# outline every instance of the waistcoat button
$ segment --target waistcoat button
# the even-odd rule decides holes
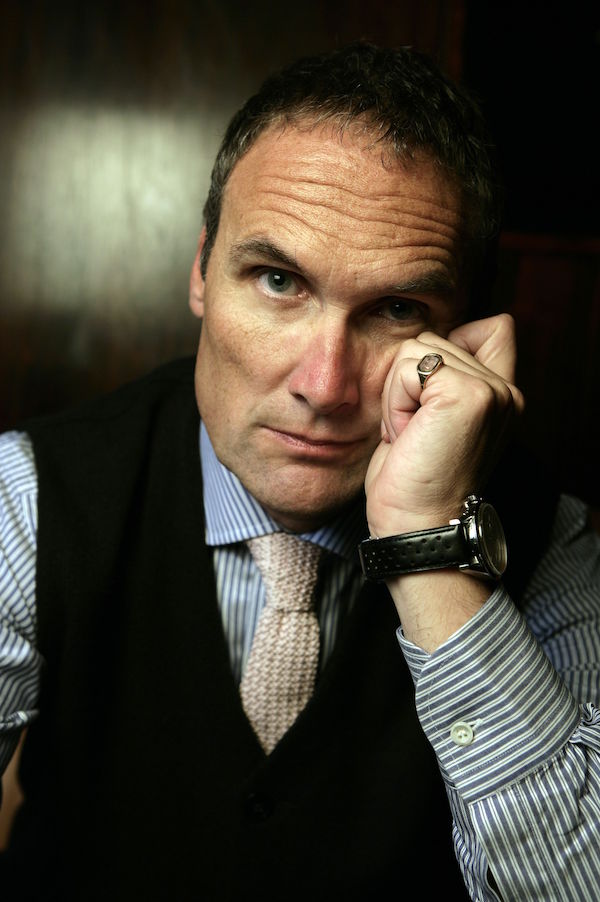
[[[274,801],[266,794],[261,792],[249,793],[244,802],[244,809],[247,816],[252,820],[258,822],[265,821],[272,815],[274,808]]]

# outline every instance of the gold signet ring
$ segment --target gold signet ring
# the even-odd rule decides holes
[[[417,371],[422,388],[424,388],[428,378],[442,366],[444,362],[442,356],[436,353],[429,353],[421,359],[417,366]]]

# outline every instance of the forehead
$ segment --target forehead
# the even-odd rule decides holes
[[[340,130],[329,124],[312,127],[272,127],[261,134],[249,151],[238,161],[231,174],[224,193],[221,226],[241,234],[240,238],[276,229],[278,239],[300,245],[315,244],[330,251],[332,261],[344,262],[350,254],[354,263],[373,259],[374,254],[402,250],[405,261],[429,261],[457,271],[462,238],[463,218],[458,190],[446,175],[425,155],[405,162],[396,159],[365,130]]]

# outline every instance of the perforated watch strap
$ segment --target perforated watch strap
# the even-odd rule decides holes
[[[469,554],[462,525],[457,524],[378,539],[369,539],[362,542],[358,548],[363,572],[369,580],[381,581],[393,576],[409,573],[448,568],[468,564]]]

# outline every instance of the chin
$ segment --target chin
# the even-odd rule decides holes
[[[301,494],[296,491],[283,494],[264,499],[261,503],[267,512],[280,524],[295,531],[312,531],[335,517],[358,497],[362,488],[362,484],[350,494],[347,487],[338,493],[329,493],[315,497],[311,495]]]

